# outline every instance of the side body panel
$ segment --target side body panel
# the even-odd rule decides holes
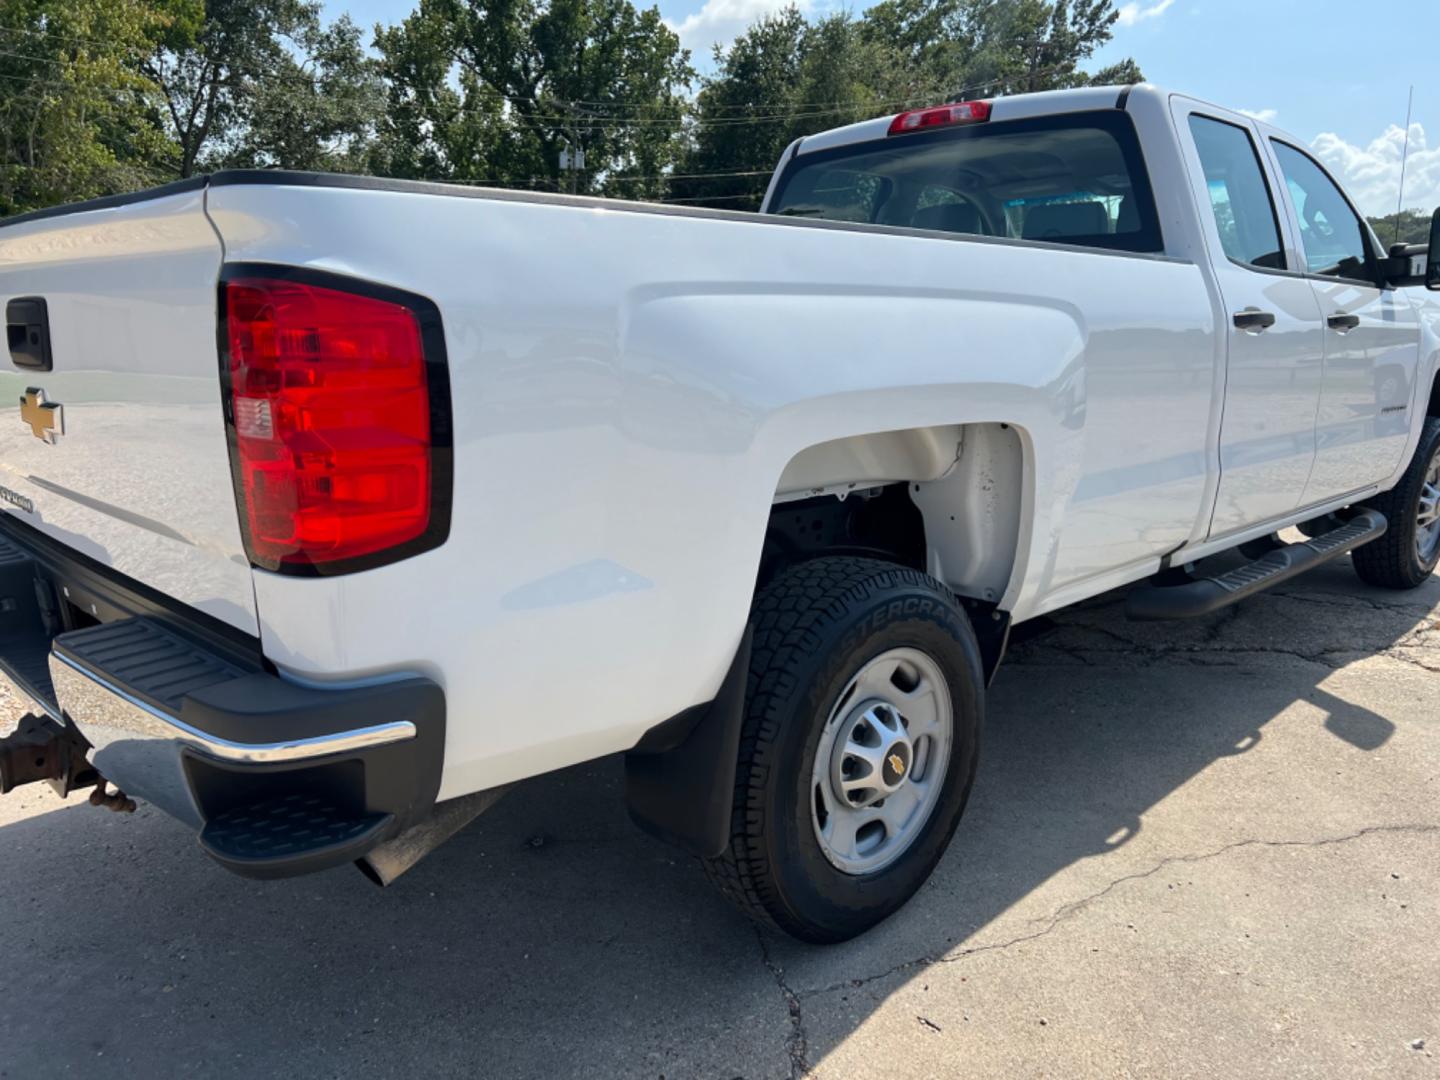
[[[247,185],[213,186],[207,205],[231,260],[315,266],[417,291],[437,302],[444,320],[455,414],[455,501],[448,543],[413,559],[351,576],[306,580],[255,573],[264,652],[293,679],[355,682],[419,670],[444,684],[451,717],[443,798],[628,748],[647,728],[714,694],[741,638],[772,500],[786,464],[805,448],[857,434],[992,421],[1012,424],[1025,446],[1027,514],[1004,606],[1023,619],[1117,571],[1139,578],[1201,527],[1215,362],[1212,306],[1201,270],[1189,262],[867,229],[803,227],[732,215],[669,215],[590,202],[446,197],[429,193]]]
[[[198,189],[124,205],[11,224],[0,230],[0,307],[15,297],[40,296],[47,302],[54,368],[50,372],[16,369],[7,350],[0,349],[0,484],[29,501],[29,510],[8,499],[0,508],[77,551],[250,634],[258,633],[249,565],[241,543],[221,406],[215,327],[215,283],[221,261],[221,245],[203,211],[204,190]],[[63,408],[64,433],[50,443],[36,437],[20,415],[20,399],[30,387]]]
[[[1416,307],[1404,290],[1376,287],[1373,283],[1311,275],[1308,280],[1319,306],[1324,334],[1324,381],[1315,421],[1316,459],[1302,503],[1310,505],[1351,492],[1372,483],[1408,463],[1407,442],[1423,420],[1427,399],[1417,396],[1415,382],[1420,359],[1420,325]],[[1277,147],[1295,140],[1259,124],[1274,175],[1279,178],[1282,209],[1293,244],[1292,266],[1306,266],[1295,189],[1286,181]],[[1361,225],[1378,257],[1385,251],[1367,225]],[[1357,324],[1347,329],[1337,321],[1349,318]],[[1418,400],[1418,416],[1411,405]]]
[[[1227,258],[1218,230],[1204,170],[1191,129],[1192,117],[1224,125],[1246,136],[1272,203],[1283,256],[1292,257],[1293,243],[1276,179],[1254,123],[1242,115],[1183,97],[1174,97],[1170,105],[1187,164],[1187,182],[1222,304],[1219,326],[1226,353],[1223,417],[1219,437],[1220,479],[1211,526],[1212,535],[1222,535],[1254,523],[1282,516],[1300,507],[1315,458],[1315,419],[1322,392],[1325,341],[1319,306],[1309,283],[1302,276],[1279,270],[1265,270]],[[1273,324],[1262,330],[1244,330],[1233,325],[1237,313],[1260,312],[1273,317]]]
[[[1324,318],[1352,316],[1361,320],[1356,329],[1345,331],[1327,328],[1324,385],[1316,420],[1316,459],[1302,502],[1311,504],[1355,490],[1390,473],[1401,461],[1411,426],[1420,335],[1417,314],[1404,291],[1343,282],[1313,280],[1311,284]],[[1417,401],[1423,417],[1426,399]]]

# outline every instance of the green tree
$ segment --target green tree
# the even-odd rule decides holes
[[[919,91],[903,53],[867,32],[866,25],[843,11],[809,23],[794,6],[756,21],[726,49],[716,48],[716,73],[705,80],[695,105],[688,150],[671,191],[675,199],[732,209],[756,210],[770,174],[787,145],[796,138],[886,113],[896,100],[915,97]]]
[[[505,99],[472,72],[456,65],[453,29],[439,14],[418,12],[396,28],[377,27],[376,36],[387,97],[377,136],[371,152],[371,169],[380,175],[465,183],[515,183],[523,186],[545,171],[540,148],[526,140],[512,122]]]
[[[685,108],[683,96],[693,76],[688,54],[654,8],[639,10],[628,0],[421,0],[418,8],[402,25],[377,36],[388,75],[397,82],[390,105],[418,111],[422,117],[391,117],[381,141],[389,160],[432,163],[452,178],[485,171],[498,181],[585,192],[652,194],[662,190],[661,171],[673,163]],[[585,156],[585,170],[561,170],[561,152],[579,149]]]
[[[1090,75],[1081,66],[1110,37],[1118,16],[1110,0],[883,0],[858,19],[841,12],[810,23],[793,7],[757,21],[727,49],[716,48],[716,73],[704,81],[695,106],[688,151],[671,189],[677,199],[733,209],[755,209],[759,204],[770,172],[787,143],[799,136],[921,104],[1108,82],[1139,82],[1140,68],[1130,59]]]
[[[203,5],[174,20],[167,34],[146,60],[142,70],[163,92],[170,136],[176,145],[174,172],[182,178],[211,167],[270,165],[295,168],[342,169],[360,166],[384,96],[377,63],[366,57],[358,28],[345,16],[327,28],[321,22],[319,0],[203,0]]]
[[[842,124],[851,123],[881,115],[901,105],[924,100],[929,92],[919,73],[906,65],[900,49],[868,32],[866,24],[845,13],[837,13],[808,24],[800,41],[799,78],[785,141]]]
[[[674,198],[732,209],[755,209],[765,186],[764,176],[772,168],[786,145],[802,75],[803,41],[808,27],[803,15],[793,6],[757,20],[726,49],[715,46],[716,73],[704,80],[695,105],[692,141],[678,171],[685,177],[672,183]]]
[[[136,58],[146,53],[173,18],[172,10],[142,0],[8,0],[0,9],[0,214],[11,214],[67,201],[144,187],[159,178],[169,148],[155,120],[157,88],[137,71]]]
[[[1142,79],[1137,65],[1128,60],[1106,69],[1098,77],[1085,73],[1079,66],[1111,39],[1118,14],[1112,0],[1012,0],[1006,3],[983,2],[975,5],[971,20],[980,43],[972,70],[965,73],[965,80],[993,82],[993,93],[1022,93],[1116,81],[1136,82]]]
[[[1387,247],[1395,243],[1414,244],[1428,244],[1429,238],[1432,212],[1418,208],[1403,210],[1398,215],[1394,213],[1386,215],[1368,217],[1369,222],[1382,243]]]
[[[1084,65],[1111,36],[1117,17],[1114,0],[882,0],[860,16],[844,12],[808,19],[794,7],[763,18],[716,54],[716,68],[692,103],[686,96],[695,76],[687,53],[654,8],[640,9],[633,0],[423,0],[399,26],[376,28],[374,57],[348,17],[324,25],[319,0],[6,0],[0,20],[0,211],[14,211],[227,166],[362,170],[388,175],[686,201],[736,209],[755,208],[776,160],[793,138],[904,108],[951,99],[1141,79],[1133,60],[1090,73]],[[585,155],[584,169],[561,169],[562,154],[577,149]]]
[[[387,100],[379,62],[366,55],[359,28],[345,15],[328,26],[306,20],[298,29],[299,56],[287,52],[277,58],[272,69],[258,81],[248,99],[241,126],[222,162],[233,167],[272,167],[320,171],[362,171],[369,163],[372,143]]]
[[[202,169],[202,154],[210,153],[243,130],[246,116],[253,106],[257,86],[270,73],[280,67],[287,56],[283,37],[294,34],[313,12],[297,0],[207,0],[187,18],[177,19],[144,65],[144,71],[163,92],[170,134],[178,149],[175,172],[185,178]]]
[[[1113,0],[883,0],[865,12],[865,24],[874,38],[894,43],[905,55],[917,83],[950,98],[1022,93],[1077,86],[1141,82],[1139,66],[1128,59],[1094,74],[1086,74],[1080,66],[1112,38],[1118,15]]]

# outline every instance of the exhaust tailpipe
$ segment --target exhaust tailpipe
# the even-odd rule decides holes
[[[395,837],[378,845],[354,864],[370,880],[380,887],[388,886],[444,842],[496,803],[509,787],[501,786],[437,804],[428,816]]]

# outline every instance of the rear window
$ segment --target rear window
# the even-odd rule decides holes
[[[1163,243],[1148,178],[1130,117],[1118,109],[996,123],[990,122],[897,136],[794,158],[783,174],[767,212],[780,215],[1052,242],[1147,253],[1162,251]]]

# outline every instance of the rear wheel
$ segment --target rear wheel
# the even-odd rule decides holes
[[[757,597],[752,616],[755,632],[729,848],[706,865],[712,878],[748,915],[810,942],[836,942],[863,932],[899,908],[928,878],[958,824],[974,779],[983,706],[980,653],[967,618],[945,587],[921,572],[870,559],[821,558],[788,570]]]
[[[1369,584],[1394,589],[1412,589],[1425,582],[1440,562],[1440,418],[1428,417],[1412,460],[1401,480],[1393,489],[1367,501],[1365,505],[1386,515],[1389,528],[1384,536],[1356,550],[1351,557],[1358,577]]]

